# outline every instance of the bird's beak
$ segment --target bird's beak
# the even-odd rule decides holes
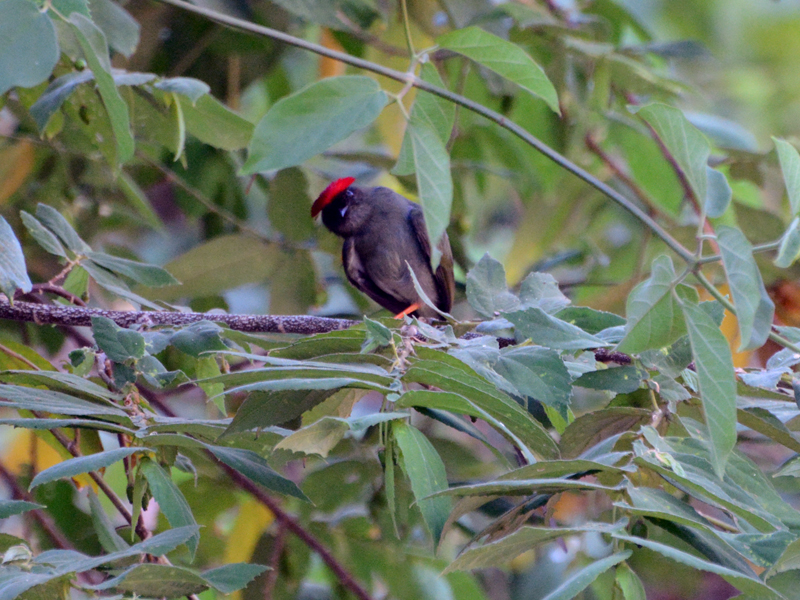
[[[346,213],[348,209],[348,208],[347,204],[340,209],[340,211],[341,217],[344,218]]]

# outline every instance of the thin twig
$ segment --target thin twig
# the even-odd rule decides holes
[[[283,553],[287,529],[282,523],[278,523],[277,531],[274,538],[273,544],[273,548],[269,562],[270,571],[267,573],[264,585],[264,600],[272,600],[274,588],[278,578],[280,559]]]
[[[61,549],[74,549],[73,545],[59,529],[50,515],[41,509],[35,509],[28,512],[39,524],[51,540],[55,546]],[[0,464],[0,476],[9,488],[13,499],[35,502],[35,499],[20,486],[15,477],[1,461]]]

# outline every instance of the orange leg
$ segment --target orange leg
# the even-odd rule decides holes
[[[420,308],[420,303],[413,303],[403,311],[394,316],[395,319],[402,319],[410,314]]]

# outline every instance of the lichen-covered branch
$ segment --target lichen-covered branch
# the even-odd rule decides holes
[[[82,326],[91,326],[91,317],[102,316],[111,319],[121,327],[128,328],[136,324],[149,327],[161,325],[182,326],[204,320],[222,323],[234,330],[257,333],[279,333],[308,335],[346,329],[358,323],[359,321],[302,315],[287,316],[226,314],[222,313],[196,313],[148,311],[116,311],[69,306],[51,305],[23,302],[16,302],[12,305],[5,299],[0,297],[0,319],[37,323],[41,325]]]

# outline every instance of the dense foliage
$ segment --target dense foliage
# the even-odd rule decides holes
[[[176,0],[116,2],[109,0],[0,0],[0,422],[3,426],[0,598],[142,597],[535,599],[794,598],[800,579],[800,514],[797,503],[800,443],[800,326],[796,261],[800,254],[800,155],[785,133],[798,125],[795,106],[780,111],[797,82],[788,60],[800,16],[783,6],[747,8],[696,2],[421,0],[221,1],[213,11]],[[457,303],[438,323],[392,320],[347,284],[340,265],[340,241],[310,219],[311,200],[332,179],[345,176],[394,189],[421,202],[432,241],[448,232],[456,259]],[[751,66],[717,63],[701,41]]]

